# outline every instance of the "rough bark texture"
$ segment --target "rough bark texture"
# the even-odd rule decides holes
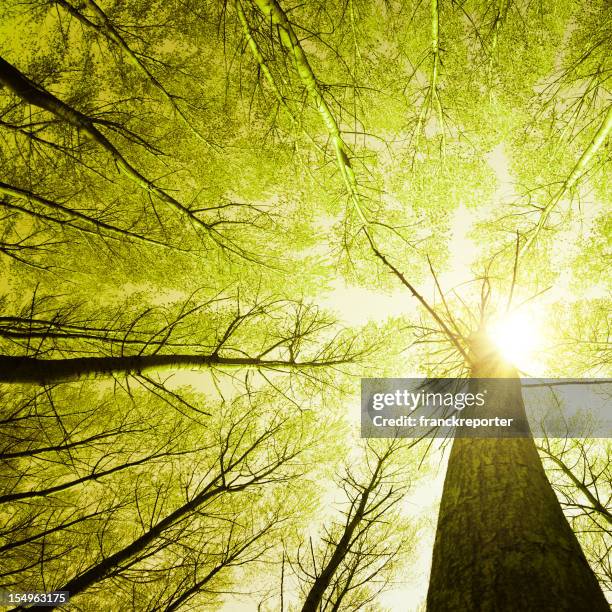
[[[427,603],[428,612],[478,611],[505,612],[577,611],[608,612],[610,608],[547,479],[532,438],[481,439],[464,437],[455,439],[450,455],[439,514]],[[508,415],[508,410],[519,418],[526,419],[520,383],[514,370],[498,362],[492,354],[480,353],[473,370],[472,393],[487,389],[487,402],[474,416]],[[501,381],[476,379],[494,376],[507,378]]]

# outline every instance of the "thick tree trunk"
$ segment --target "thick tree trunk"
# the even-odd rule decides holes
[[[176,354],[174,355],[141,355],[117,357],[88,357],[57,359],[40,359],[28,357],[0,356],[0,383],[28,383],[47,384],[114,375],[138,374],[146,370],[157,369],[203,368],[212,366],[223,367],[313,368],[347,363],[346,359],[335,359],[306,362],[301,362],[278,360],[266,360],[254,357],[224,357],[213,354],[209,355],[192,355]]]
[[[610,608],[548,481],[532,437],[488,439],[465,437],[455,439],[450,455],[439,514],[427,603],[427,612],[486,612],[571,611],[608,612]],[[485,405],[476,409],[479,413],[465,416],[510,416],[526,421],[520,383],[515,370],[501,363],[488,351],[475,362],[471,392],[487,391]],[[485,380],[498,376],[504,380]]]

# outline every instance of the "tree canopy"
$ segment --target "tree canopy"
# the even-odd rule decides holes
[[[610,377],[610,173],[612,8],[607,0],[386,0],[382,1],[194,0],[6,0],[0,11],[0,586],[13,591],[69,590],[80,609],[158,610],[226,608],[293,610],[424,609],[441,475],[449,445],[425,440],[359,440],[359,377],[469,376],[475,333],[513,315],[540,337],[532,352],[514,362],[521,376]],[[551,437],[536,442],[546,474],[603,590],[612,598],[610,442],[593,438],[558,440]]]

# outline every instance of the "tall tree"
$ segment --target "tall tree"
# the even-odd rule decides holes
[[[533,439],[529,436],[513,439],[478,439],[461,437],[454,440],[449,460],[439,513],[427,601],[427,610],[514,610],[518,609],[607,610],[608,604],[547,479]],[[517,421],[527,422],[517,371],[502,359],[486,336],[482,333],[470,341],[472,362],[470,391],[485,393],[486,400],[481,408],[466,410],[466,416],[511,416]]]
[[[405,450],[411,446],[398,438],[377,448],[373,442],[366,447],[365,474],[360,478],[348,468],[342,477],[341,486],[346,497],[343,519],[326,528],[320,547],[310,542],[310,550],[298,550],[295,561],[301,575],[302,589],[304,594],[302,612],[315,612],[319,610],[338,610],[347,607],[362,607],[375,598],[378,590],[382,590],[389,579],[398,556],[408,548],[408,536],[405,532],[397,508],[408,487],[401,481],[409,475],[398,466],[406,457]],[[403,536],[393,538],[399,530]]]

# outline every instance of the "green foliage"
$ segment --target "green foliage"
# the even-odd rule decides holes
[[[3,384],[0,426],[3,584],[36,590],[62,587],[135,541],[213,482],[222,452],[235,456],[254,443],[253,454],[229,471],[243,483],[270,464],[270,475],[237,491],[220,490],[83,588],[76,603],[85,609],[213,608],[228,604],[247,582],[259,585],[246,595],[254,606],[298,606],[308,580],[294,567],[307,533],[321,533],[326,496],[333,496],[344,464],[366,475],[367,453],[354,457],[357,376],[464,375],[469,338],[479,325],[522,301],[543,308],[550,345],[541,351],[542,370],[558,376],[609,376],[609,218],[610,6],[606,0],[544,3],[525,0],[343,1],[232,0],[227,2],[114,0],[8,0],[0,8],[0,357],[57,360],[174,356],[250,359],[252,363],[152,370],[99,371],[46,385]],[[414,529],[398,514],[389,512],[397,531],[381,522],[361,539],[362,553],[383,542],[399,554],[344,599],[341,609],[383,609],[377,589],[414,561]],[[339,322],[365,310],[360,303],[342,303],[336,292],[341,284],[406,301],[406,308],[373,314],[364,325],[349,330]],[[314,565],[330,557],[342,528],[341,510],[328,523],[331,536],[311,554]],[[351,550],[327,595],[330,610],[356,557]],[[420,450],[402,456],[407,471],[416,470],[423,458]],[[588,543],[595,559],[603,546],[596,534]],[[472,253],[457,253],[463,239],[473,241]]]

